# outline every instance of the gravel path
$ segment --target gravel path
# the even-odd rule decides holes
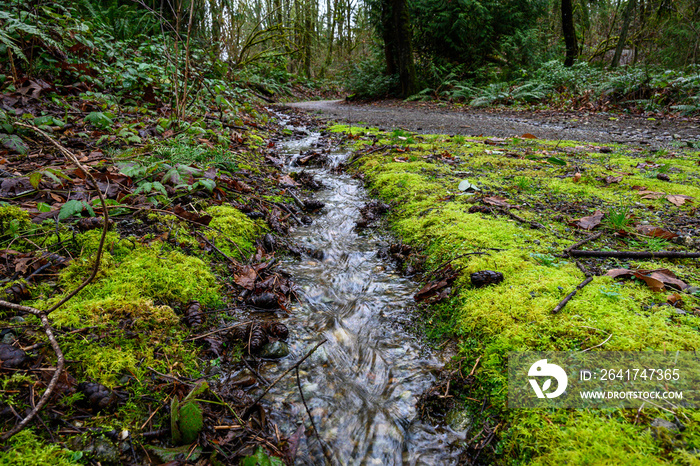
[[[645,146],[651,148],[700,146],[700,120],[687,118],[657,118],[607,113],[575,112],[491,110],[468,108],[448,109],[432,103],[406,102],[391,100],[365,104],[347,103],[341,100],[329,101],[312,101],[287,104],[288,106],[315,112],[321,119],[353,123],[362,123],[388,130],[398,128],[425,133],[460,134],[470,136],[510,137],[530,133],[542,139],[576,140],[597,143],[608,143],[615,142]]]

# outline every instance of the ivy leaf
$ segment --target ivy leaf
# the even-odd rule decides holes
[[[114,124],[113,120],[101,112],[91,112],[84,118],[85,122],[89,123],[100,129],[106,129],[110,127]]]
[[[207,179],[202,179],[198,181],[197,181],[196,185],[199,185],[205,188],[207,191],[212,192],[216,186],[216,184],[213,180]]]
[[[59,220],[64,220],[68,218],[77,214],[82,213],[85,208],[89,207],[90,212],[92,209],[84,201],[74,200],[68,200],[61,208],[58,216]],[[94,217],[94,210],[92,214]]]

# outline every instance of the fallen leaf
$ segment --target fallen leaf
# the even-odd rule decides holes
[[[606,186],[609,185],[613,183],[618,183],[623,180],[623,176],[616,176],[608,175],[604,180]]]
[[[600,225],[605,214],[602,212],[597,210],[594,214],[584,217],[580,218],[578,221],[574,222],[574,225],[586,230],[591,230],[596,227]]]
[[[645,275],[639,272],[633,272],[633,275],[637,278],[645,282],[650,289],[655,292],[659,292],[664,290],[664,283],[657,278],[649,275]]]
[[[468,190],[479,191],[478,187],[467,180],[466,179],[461,181],[458,187],[459,191],[466,191]]]
[[[638,194],[642,195],[642,199],[653,199],[651,200],[659,199],[665,195],[665,193],[661,192],[657,192],[646,190],[642,191],[641,190]]]
[[[682,301],[682,297],[677,293],[674,293],[667,296],[667,302],[673,305],[675,305],[677,303]]]
[[[282,186],[290,187],[294,187],[298,186],[298,183],[293,180],[289,175],[285,174],[279,178],[279,184]]]
[[[689,196],[683,195],[669,195],[665,197],[667,198],[666,199],[673,204],[680,207],[681,206],[685,203],[688,202],[692,202],[693,198]]]
[[[635,277],[645,282],[653,291],[658,292],[664,290],[665,285],[682,290],[686,289],[689,286],[684,282],[676,278],[674,273],[667,269],[644,270],[644,269],[637,270],[621,269],[611,269],[605,275],[615,278],[628,278]]]
[[[528,133],[526,133],[521,136],[521,137],[527,139],[537,139],[537,137],[532,134]]]
[[[239,275],[234,276],[234,282],[244,288],[249,290],[253,290],[255,285],[255,281],[257,277],[257,272],[252,266],[246,265],[241,271]]]
[[[680,236],[668,230],[662,228],[649,225],[640,225],[636,227],[636,231],[643,235],[648,236],[661,238],[666,239],[671,239]]]
[[[406,157],[395,157],[393,158],[394,162],[401,163],[406,163],[408,162],[408,158]]]

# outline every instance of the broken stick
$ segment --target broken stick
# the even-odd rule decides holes
[[[575,296],[578,291],[590,283],[593,279],[593,277],[588,277],[582,282],[568,295],[555,307],[552,313],[557,313],[561,311],[571,299]]]

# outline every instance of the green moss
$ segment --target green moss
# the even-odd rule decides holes
[[[63,307],[51,315],[57,325],[72,326],[103,323],[118,315],[131,315],[134,319],[144,320],[161,325],[170,325],[174,320],[172,310],[162,306],[153,306],[152,302],[181,303],[197,300],[204,306],[217,304],[220,300],[217,284],[206,263],[198,258],[188,256],[176,251],[167,251],[160,242],[149,246],[137,246],[118,263],[109,253],[105,254],[100,278],[83,290]],[[92,259],[76,258],[61,275],[61,284],[67,291],[75,288],[91,270]],[[41,305],[47,306],[60,298],[55,298]]]
[[[75,456],[73,452],[62,448],[55,444],[45,444],[34,435],[33,431],[29,429],[25,429],[14,436],[8,442],[10,449],[0,453],[0,464],[20,466],[34,466],[41,465],[66,466],[79,465],[80,463],[74,460]]]
[[[222,233],[209,231],[206,234],[209,239],[214,242],[216,246],[230,257],[243,259],[255,251],[254,241],[265,230],[264,226],[253,221],[237,209],[230,206],[223,205],[219,206],[210,207],[206,212],[213,217],[209,225]]]
[[[628,281],[618,285],[610,277],[598,277],[574,297],[560,314],[551,314],[555,306],[584,279],[582,274],[572,262],[552,256],[580,238],[572,234],[567,219],[551,220],[560,205],[566,208],[586,202],[579,215],[591,213],[597,205],[620,210],[641,201],[633,185],[643,185],[653,190],[700,197],[700,188],[682,181],[679,170],[697,177],[700,170],[689,155],[680,155],[670,163],[678,178],[670,183],[648,178],[644,170],[633,168],[644,159],[617,146],[613,154],[589,153],[576,143],[559,145],[576,151],[555,156],[567,160],[567,168],[550,164],[545,160],[555,143],[544,141],[506,142],[506,147],[464,143],[456,145],[443,136],[426,136],[427,143],[413,144],[410,153],[378,152],[361,158],[356,163],[373,193],[395,205],[389,218],[392,230],[406,242],[419,246],[433,266],[468,252],[487,251],[488,255],[467,256],[452,261],[453,268],[463,270],[452,299],[434,307],[426,319],[426,332],[433,337],[457,337],[464,367],[471,367],[480,359],[477,383],[470,387],[472,399],[489,398],[492,411],[512,425],[504,432],[499,449],[509,460],[530,461],[534,464],[662,464],[669,460],[669,451],[642,426],[633,424],[619,411],[610,413],[590,411],[522,412],[506,410],[507,382],[506,360],[508,351],[543,350],[578,351],[604,343],[604,349],[625,351],[658,350],[696,350],[700,348],[699,325],[693,315],[678,316],[670,307],[650,306],[661,298],[642,283]],[[534,230],[504,215],[468,213],[476,198],[457,191],[458,183],[465,178],[479,186],[485,195],[507,195],[511,202],[527,205],[517,215],[546,224],[549,231]],[[700,279],[694,262],[646,261],[635,266],[651,268],[666,267],[681,273],[686,281]],[[470,286],[469,273],[481,270],[495,270],[504,273],[505,280],[498,285],[477,289]],[[447,152],[463,162],[456,167],[430,162],[429,155]],[[600,180],[617,169],[631,172],[621,182],[607,185]],[[683,436],[689,443],[699,442],[697,418]],[[645,208],[635,208],[636,220],[659,221]],[[573,164],[587,173],[577,184],[570,174]],[[680,210],[663,199],[649,202],[665,210]],[[535,180],[526,190],[514,185],[519,177]],[[397,163],[394,158],[411,154],[410,163]],[[696,305],[697,298],[683,297]]]

